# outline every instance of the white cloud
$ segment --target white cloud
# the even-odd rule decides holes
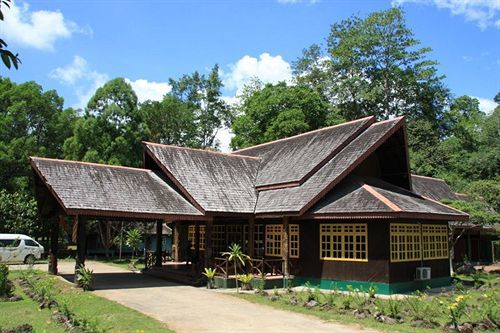
[[[492,111],[497,107],[497,103],[495,103],[492,99],[484,98],[474,96],[470,96],[479,100],[479,107],[481,111],[487,114],[491,114]]]
[[[133,81],[129,79],[125,79],[132,87],[136,94],[140,103],[142,103],[148,100],[158,101],[162,100],[164,95],[171,91],[171,87],[167,82],[162,82],[148,81],[144,79],[140,79]]]
[[[53,51],[55,42],[59,39],[71,37],[73,33],[80,33],[91,34],[92,32],[89,27],[84,28],[80,27],[75,23],[64,18],[63,14],[59,11],[47,11],[43,10],[37,11],[30,11],[28,3],[23,2],[19,7],[16,2],[13,2],[10,9],[4,7],[3,11],[5,18],[2,24],[2,33],[8,43],[43,50]]]
[[[225,87],[230,90],[235,89],[239,93],[246,83],[247,83],[253,78],[257,78],[264,83],[276,83],[280,81],[290,81],[292,77],[292,72],[290,64],[283,59],[281,55],[273,56],[268,53],[263,53],[257,58],[247,55],[246,55],[241,58],[234,64],[229,65],[230,72],[226,74],[223,74]]]
[[[231,151],[230,144],[231,139],[234,135],[229,128],[222,128],[217,132],[216,137],[216,141],[218,141],[220,150],[223,152],[229,152]]]
[[[446,9],[450,11],[452,15],[457,15],[464,16],[466,21],[476,22],[480,29],[484,30],[488,27],[493,26],[500,29],[500,19],[497,17],[500,10],[500,0],[393,0],[392,5],[401,5],[405,3],[415,3],[427,5],[434,5],[441,9]]]
[[[80,56],[74,56],[72,63],[62,67],[58,67],[49,73],[49,77],[55,79],[64,84],[74,87],[78,101],[74,107],[82,109],[86,106],[89,100],[98,88],[105,84],[109,79],[108,75],[91,69],[86,60]]]

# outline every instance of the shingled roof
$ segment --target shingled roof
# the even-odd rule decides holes
[[[255,212],[256,214],[277,213],[290,213],[303,214],[320,199],[325,195],[368,156],[374,151],[389,137],[404,125],[404,118],[397,118],[395,119],[376,123],[372,125],[347,144],[347,146],[334,156],[327,162],[314,174],[300,186],[260,191]]]
[[[411,177],[412,179],[413,191],[418,194],[431,199],[439,201],[446,200],[460,200],[457,194],[453,192],[449,185],[442,179],[416,175],[412,174]]]
[[[371,178],[363,178],[354,176],[350,176],[346,179],[307,213],[311,216],[320,216],[324,215],[345,218],[394,218],[398,217],[435,219],[446,220],[468,220],[468,215],[453,208],[432,200],[427,199],[414,193],[388,183],[379,179]]]
[[[43,181],[67,214],[147,218],[163,218],[178,216],[183,218],[194,217],[199,217],[203,215],[178,193],[168,186],[166,182],[153,172],[149,170],[89,163],[50,159],[33,157],[30,162],[35,172]]]
[[[358,120],[313,131],[287,138],[235,151],[234,154],[258,157],[261,158],[260,168],[256,180],[255,185],[257,189],[274,185],[283,184],[291,184],[296,185],[301,184],[358,135],[376,121],[373,116]]]
[[[260,158],[243,156],[172,146],[144,142],[144,150],[159,164],[161,168],[192,202],[206,212],[247,213],[253,213],[257,197],[254,186],[259,166]]]

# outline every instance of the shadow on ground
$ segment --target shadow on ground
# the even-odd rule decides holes
[[[153,277],[139,273],[128,272],[120,273],[109,272],[111,273],[94,273],[94,290],[128,289],[143,288],[166,287],[178,287],[183,285],[177,283]],[[74,282],[74,274],[60,274],[61,277],[70,282]]]

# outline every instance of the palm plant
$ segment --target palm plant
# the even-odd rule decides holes
[[[250,256],[244,254],[240,245],[233,242],[229,248],[229,251],[222,254],[224,256],[228,256],[228,260],[233,262],[234,264],[235,278],[236,287],[236,291],[239,292],[238,285],[237,273],[239,265],[244,265],[246,260],[250,259]]]
[[[134,255],[136,251],[140,245],[142,241],[142,234],[140,230],[136,228],[130,230],[128,230],[126,234],[126,245],[132,248],[133,252],[132,253],[132,259],[134,259]]]

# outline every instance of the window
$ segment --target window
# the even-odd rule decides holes
[[[191,245],[190,250],[194,250],[196,246],[196,225],[189,225],[188,230],[188,241],[189,241]],[[200,250],[205,250],[205,225],[201,225],[199,226],[200,232]]]
[[[12,239],[8,240],[2,239],[4,240],[0,240],[0,247],[6,247],[15,248],[19,247],[20,243],[20,239]]]
[[[281,224],[274,224],[272,225],[266,225],[266,232],[265,236],[266,240],[265,249],[265,256],[273,256],[282,257],[282,236],[283,232]]]
[[[448,248],[448,229],[446,225],[422,225],[423,249],[423,255],[424,259],[444,259],[448,258],[449,251]]]
[[[421,258],[421,243],[420,224],[408,224],[390,223],[390,235],[391,257],[391,262],[400,262],[420,260]]]
[[[247,253],[252,257],[260,257],[264,256],[264,226],[261,224],[255,224],[254,227],[254,253],[249,253],[248,243],[250,238],[249,233],[249,225],[244,225],[244,230],[243,228],[245,243],[244,249],[245,253]]]
[[[225,232],[226,226],[224,225],[213,225],[212,238],[212,244],[214,252],[216,255],[220,255],[221,252],[227,251],[226,244],[226,237]]]
[[[38,247],[38,245],[35,241],[31,240],[27,239],[29,240],[26,240],[24,241],[26,246],[37,247]]]
[[[367,224],[320,224],[320,258],[328,260],[353,261],[368,261],[368,251],[367,247],[368,243],[367,230]]]
[[[290,225],[289,226],[289,246],[290,250],[289,254],[290,258],[299,258],[299,241],[300,237],[299,226],[298,224],[292,224]]]
[[[226,226],[227,238],[227,246],[228,247],[234,243],[238,244],[243,247],[243,228],[241,224],[229,224]],[[228,249],[227,248],[223,251],[228,251]]]

